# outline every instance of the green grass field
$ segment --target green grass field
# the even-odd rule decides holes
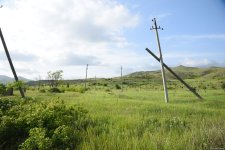
[[[88,80],[88,89],[86,92],[82,80],[65,81],[68,83],[58,87],[64,93],[51,93],[48,86],[44,85],[46,82],[37,82],[27,87],[26,97],[25,101],[17,98],[20,97],[18,90],[8,99],[16,99],[16,101],[22,101],[18,105],[13,101],[4,101],[5,97],[0,97],[1,107],[0,115],[1,117],[0,133],[6,134],[0,137],[0,147],[15,148],[18,146],[22,149],[33,149],[29,147],[36,144],[36,149],[49,149],[52,145],[56,150],[61,143],[61,149],[69,148],[70,149],[95,150],[143,150],[147,149],[154,150],[221,150],[225,149],[225,91],[221,88],[225,80],[224,72],[224,68],[196,69],[181,66],[175,69],[191,86],[196,88],[197,92],[205,99],[200,100],[175,79],[168,75],[169,103],[165,103],[163,90],[160,72],[139,72],[123,77],[123,92],[120,88],[121,81],[120,78]],[[16,131],[22,128],[24,135],[19,142],[11,137],[14,133],[7,137],[7,133],[11,128]],[[65,109],[75,105],[88,111],[87,116],[82,116],[83,112],[76,109]],[[10,140],[17,144],[11,147]],[[51,146],[45,148],[46,143],[50,143]],[[37,126],[35,119],[40,123]],[[75,113],[82,117],[76,117]],[[63,104],[57,103],[62,100]],[[75,138],[76,142],[70,141]],[[76,113],[71,112],[75,110]]]
[[[73,92],[68,92],[55,94],[51,93],[41,93],[37,91],[28,91],[26,94],[39,100],[45,100],[57,99],[64,100],[67,105],[78,105],[83,107],[88,110],[88,114],[95,122],[88,128],[83,140],[79,147],[81,149],[135,149],[189,149],[208,149],[225,148],[225,92],[222,90],[203,90],[199,92],[205,100],[198,100],[193,94],[188,91],[183,89],[177,90],[169,90],[169,95],[170,101],[167,105],[164,101],[163,90],[148,90],[136,88],[129,88],[123,91],[119,90],[89,90],[85,93]]]

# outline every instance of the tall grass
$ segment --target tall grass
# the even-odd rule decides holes
[[[41,93],[29,90],[27,94],[35,97],[40,100],[57,98],[62,99],[69,105],[77,104],[87,109],[92,120],[92,124],[88,127],[87,131],[84,135],[84,139],[78,149],[108,150],[123,149],[135,150],[152,149],[167,150],[176,149],[199,150],[221,148],[225,148],[225,92],[222,90],[205,90],[199,91],[204,100],[199,100],[191,93],[185,89],[173,90],[169,90],[169,95],[170,101],[167,105],[164,101],[163,91],[158,91],[153,89],[147,90],[136,88],[128,88],[121,92],[121,90],[110,89],[110,91],[106,91],[105,89],[95,89],[89,90],[84,93],[69,91],[65,91],[65,93],[56,94],[48,93]]]

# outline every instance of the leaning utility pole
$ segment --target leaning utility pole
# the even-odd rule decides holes
[[[5,42],[1,29],[0,27],[0,36],[3,46],[5,50],[6,55],[8,59],[8,61],[10,65],[12,71],[16,82],[18,82],[19,81],[15,70],[11,59],[10,55],[8,51],[8,49]],[[24,93],[21,87],[19,87],[19,89],[20,93],[23,98],[25,97]]]
[[[85,84],[85,91],[86,89],[87,85],[86,87],[87,81],[87,76],[88,64],[86,66],[86,71]]]
[[[190,86],[182,79],[170,68],[164,63],[163,62],[164,67],[172,74],[183,84],[194,94],[200,99],[204,99],[195,91],[195,89]],[[146,47],[146,51],[153,56],[156,60],[160,62],[160,59],[152,52],[147,48]]]
[[[155,30],[157,42],[158,43],[158,47],[160,55],[161,70],[162,74],[163,84],[164,87],[165,101],[167,103],[169,102],[168,93],[166,81],[165,72],[163,64],[163,59],[161,49],[159,38],[158,31],[158,29],[162,29],[163,31],[163,28],[157,26],[156,20],[155,18],[152,20],[154,24],[150,30]]]

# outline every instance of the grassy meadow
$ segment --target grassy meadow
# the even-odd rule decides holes
[[[68,105],[78,105],[88,110],[88,114],[93,120],[93,124],[89,127],[79,148],[82,149],[161,149],[201,149],[224,148],[225,144],[225,92],[222,90],[203,90],[199,91],[204,100],[198,100],[193,94],[188,91],[183,89],[175,90],[169,90],[169,95],[170,101],[167,105],[164,100],[163,90],[148,90],[137,88],[129,88],[122,91],[117,89],[109,90],[106,88],[89,90],[84,93],[68,91],[61,93],[54,94],[52,93],[41,93],[37,91],[28,91],[26,94],[39,100],[45,100],[59,99],[64,101]]]
[[[58,87],[65,92],[61,93],[50,93],[47,86],[38,87],[34,86],[27,89],[26,95],[32,99],[39,101],[48,101],[63,100],[67,107],[75,105],[83,108],[89,112],[87,114],[91,121],[82,134],[82,139],[77,148],[84,150],[113,150],[117,149],[137,150],[149,149],[168,150],[174,149],[179,150],[183,149],[192,150],[225,149],[225,92],[219,85],[225,80],[221,79],[208,80],[198,79],[186,79],[193,87],[197,87],[197,92],[205,99],[201,100],[197,99],[193,94],[186,89],[177,81],[171,79],[168,83],[169,91],[169,103],[164,103],[164,94],[160,80],[142,79],[144,78],[133,80],[124,78],[124,87],[122,91],[118,86],[121,80],[117,79],[99,79],[97,84],[94,80],[88,80],[88,91],[82,91],[83,83],[76,84],[72,84],[68,87],[65,85]],[[19,96],[19,93],[15,93],[15,97]]]

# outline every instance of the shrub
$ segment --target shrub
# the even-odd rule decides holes
[[[50,89],[49,88],[49,92],[54,93],[61,93],[64,92],[59,89],[55,87],[54,87]]]
[[[1,83],[0,84],[0,95],[3,95],[5,93],[6,89],[5,85]]]
[[[121,86],[117,84],[115,85],[116,89],[121,89]]]
[[[17,104],[18,104],[18,102],[10,99],[8,98],[1,99],[0,97],[0,110],[4,112],[8,111],[8,110]]]
[[[6,86],[0,83],[0,95],[9,96],[13,95],[13,88],[9,86]]]
[[[47,91],[44,89],[40,89],[39,92],[41,93],[45,93]]]
[[[111,89],[108,88],[104,91],[107,92],[112,92]]]
[[[55,130],[52,137],[53,143],[55,143],[55,147],[57,147],[59,149],[64,149],[66,147],[74,147],[74,145],[69,146],[71,145],[70,144],[74,142],[75,140],[76,142],[76,138],[74,138],[78,135],[74,135],[74,132],[72,128],[68,126],[64,125],[60,126],[57,128]]]
[[[46,129],[42,128],[34,128],[29,131],[29,138],[26,139],[25,142],[20,145],[20,149],[23,150],[32,149],[36,149],[47,150],[51,148],[52,146],[52,142],[50,138],[48,137],[47,137],[46,133]]]
[[[86,89],[83,87],[77,87],[75,91],[80,93],[84,93],[87,89]]]
[[[80,143],[83,137],[84,133],[88,126],[91,121],[87,115],[87,111],[80,107],[74,106],[70,107],[66,107],[63,101],[55,100],[57,101],[52,101],[36,102],[32,100],[19,101],[15,100],[4,100],[0,99],[1,108],[0,112],[1,116],[0,123],[0,149],[59,149],[76,149]]]
[[[67,86],[68,89],[70,86],[70,84],[69,83],[66,84]]]

